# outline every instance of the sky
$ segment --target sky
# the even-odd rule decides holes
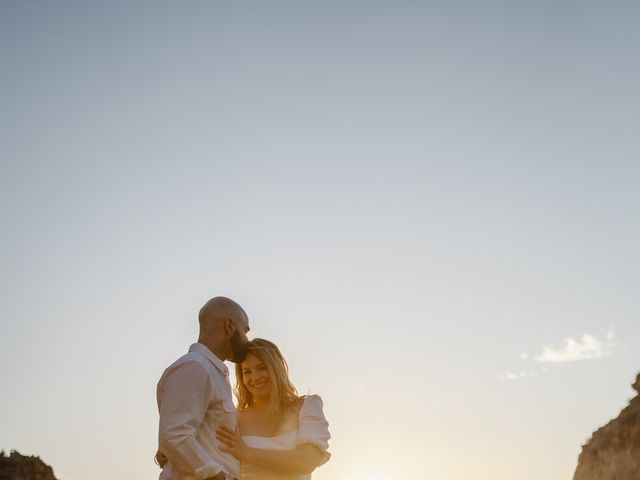
[[[314,480],[558,480],[572,478],[581,445],[635,395],[630,386],[640,368],[639,284],[640,76],[640,5],[636,2],[464,2],[370,1],[276,2],[18,2],[0,3],[0,363],[4,366],[0,407],[0,448],[43,457],[61,480],[156,478],[157,413],[154,388],[163,370],[196,340],[198,308],[212,296],[227,295],[241,303],[249,314],[253,336],[271,339],[282,348],[299,392],[321,394],[332,435],[332,460],[314,473]]]

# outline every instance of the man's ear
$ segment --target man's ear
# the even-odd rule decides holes
[[[231,335],[234,333],[235,327],[233,323],[233,320],[229,318],[225,318],[224,322],[225,332],[226,334]]]

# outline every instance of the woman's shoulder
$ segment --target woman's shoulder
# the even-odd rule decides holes
[[[305,395],[298,398],[294,407],[296,413],[300,416],[304,415],[305,413],[317,411],[322,411],[323,407],[323,403],[322,399],[319,395],[315,394]]]

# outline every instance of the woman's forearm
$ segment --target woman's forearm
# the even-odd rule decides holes
[[[302,474],[306,474],[310,473],[321,463],[323,455],[321,451],[316,447],[308,444],[303,444],[291,450],[269,450],[253,448],[247,448],[244,460],[253,464],[258,465],[285,473]]]

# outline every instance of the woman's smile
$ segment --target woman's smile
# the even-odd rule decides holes
[[[264,381],[257,382],[253,382],[252,385],[253,388],[261,388],[267,383],[265,379]]]

